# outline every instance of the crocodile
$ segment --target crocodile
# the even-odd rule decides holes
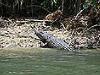
[[[62,39],[58,39],[58,38],[44,31],[39,31],[34,29],[34,31],[36,35],[37,37],[38,35],[38,39],[39,37],[41,41],[45,44],[47,44],[45,45],[51,48],[63,49],[68,51],[72,51],[73,50],[71,46],[66,42]]]

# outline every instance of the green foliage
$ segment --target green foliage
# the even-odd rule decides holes
[[[77,13],[80,9],[80,2],[79,4],[80,0],[64,0],[64,6],[62,6],[62,0],[0,0],[0,16],[2,15],[6,16],[4,15],[10,15],[11,17],[12,13],[14,16],[15,14],[20,15],[21,13],[21,16],[24,12],[25,15],[28,13],[32,13],[36,15],[38,13],[36,12],[41,13],[41,12],[44,13],[43,11],[47,10],[45,11],[50,11],[52,12],[56,10],[60,7],[63,7],[64,13],[68,14],[66,15],[71,15],[75,14],[73,15],[77,14]],[[83,4],[83,8],[86,8],[91,5],[92,6],[96,8],[100,8],[100,3],[98,6],[97,1],[98,0],[85,0],[85,2]],[[31,14],[27,14],[29,15]]]
[[[84,7],[85,8],[91,5],[92,6],[96,8],[98,7],[97,2],[97,0],[85,0]]]
[[[58,8],[61,4],[61,0],[45,0],[41,3],[41,7],[42,5],[43,7],[48,9],[48,10],[52,11],[56,9],[58,9]]]

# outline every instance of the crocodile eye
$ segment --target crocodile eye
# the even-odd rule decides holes
[[[39,32],[42,34],[43,34],[43,32]]]

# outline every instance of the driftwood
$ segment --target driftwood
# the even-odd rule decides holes
[[[25,21],[16,21],[16,23],[22,23],[33,22],[52,22],[52,20],[42,20],[30,19],[25,19]]]
[[[53,48],[62,49],[66,50],[71,51],[73,50],[69,44],[63,40],[61,39],[59,39],[50,34],[46,33],[48,32],[34,30],[36,35],[39,37],[42,42],[46,44],[46,46]]]

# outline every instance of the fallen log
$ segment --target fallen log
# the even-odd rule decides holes
[[[25,21],[16,21],[16,23],[22,23],[33,22],[52,22],[52,20],[42,20],[30,19],[25,19]]]
[[[42,31],[38,31],[34,29],[35,34],[39,37],[42,42],[46,44],[46,46],[53,48],[62,49],[66,50],[71,51],[73,50],[70,45],[63,40],[61,39],[59,39],[52,35],[47,33],[47,32]]]

